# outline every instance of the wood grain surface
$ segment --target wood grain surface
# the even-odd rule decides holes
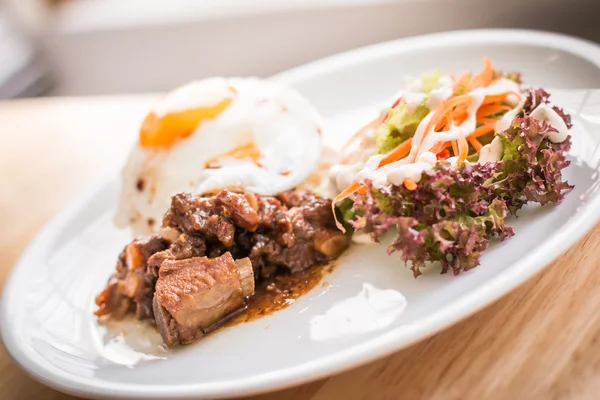
[[[504,298],[443,332],[389,357],[330,378],[279,392],[253,397],[254,400],[288,399],[292,400],[365,399],[599,399],[600,392],[600,226],[592,232],[541,273]],[[0,103],[0,287],[19,255],[41,226],[80,192],[116,172],[126,156],[144,113],[154,96],[132,96],[82,99],[39,99]],[[12,362],[4,350],[0,347],[0,399],[74,399],[43,386],[29,377]]]

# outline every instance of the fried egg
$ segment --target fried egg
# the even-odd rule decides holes
[[[144,120],[140,130],[138,141],[131,152],[122,173],[122,190],[116,221],[120,227],[131,226],[135,234],[147,234],[159,230],[164,212],[169,208],[172,195],[184,191],[201,194],[225,188],[233,188],[265,195],[274,195],[302,184],[317,167],[322,149],[322,118],[309,102],[294,90],[270,81],[253,78],[212,78],[193,82],[174,90],[156,104]]]

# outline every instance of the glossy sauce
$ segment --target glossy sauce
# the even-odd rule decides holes
[[[333,263],[314,266],[303,271],[293,274],[277,274],[257,284],[254,295],[249,299],[247,307],[221,325],[210,332],[210,334],[223,328],[258,319],[283,309],[294,303],[295,300],[306,293],[319,284],[324,276],[332,271],[334,266]]]

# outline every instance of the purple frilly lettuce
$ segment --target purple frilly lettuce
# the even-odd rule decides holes
[[[451,270],[455,275],[479,265],[482,252],[486,249],[491,239],[505,240],[513,235],[513,229],[504,223],[507,215],[514,214],[528,202],[559,204],[572,187],[562,179],[562,170],[569,165],[566,155],[570,147],[570,137],[561,143],[552,143],[547,136],[554,128],[547,124],[527,116],[539,103],[548,101],[548,94],[541,89],[529,91],[523,114],[514,120],[510,128],[497,134],[503,145],[503,155],[501,161],[482,164],[465,164],[455,168],[445,161],[439,161],[433,169],[425,172],[415,190],[411,192],[403,186],[375,188],[368,182],[369,189],[365,195],[358,195],[354,202],[350,223],[356,232],[368,233],[376,241],[392,227],[396,227],[397,234],[388,249],[388,253],[401,251],[401,257],[418,277],[427,262],[441,262],[443,274]],[[561,110],[556,110],[570,127],[570,117]]]

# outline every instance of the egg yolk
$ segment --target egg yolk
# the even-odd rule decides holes
[[[261,157],[261,153],[255,142],[252,141],[245,144],[238,146],[227,152],[211,159],[206,162],[207,167],[209,164],[218,165],[219,160],[226,158],[249,159],[253,161],[257,166],[262,167],[262,166],[259,160]]]
[[[214,119],[226,109],[233,100],[230,98],[225,98],[214,105],[198,107],[175,112],[168,113],[159,117],[153,112],[147,115],[143,123],[140,131],[139,142],[142,147],[164,147],[172,145],[176,141],[190,136],[203,121]]]

